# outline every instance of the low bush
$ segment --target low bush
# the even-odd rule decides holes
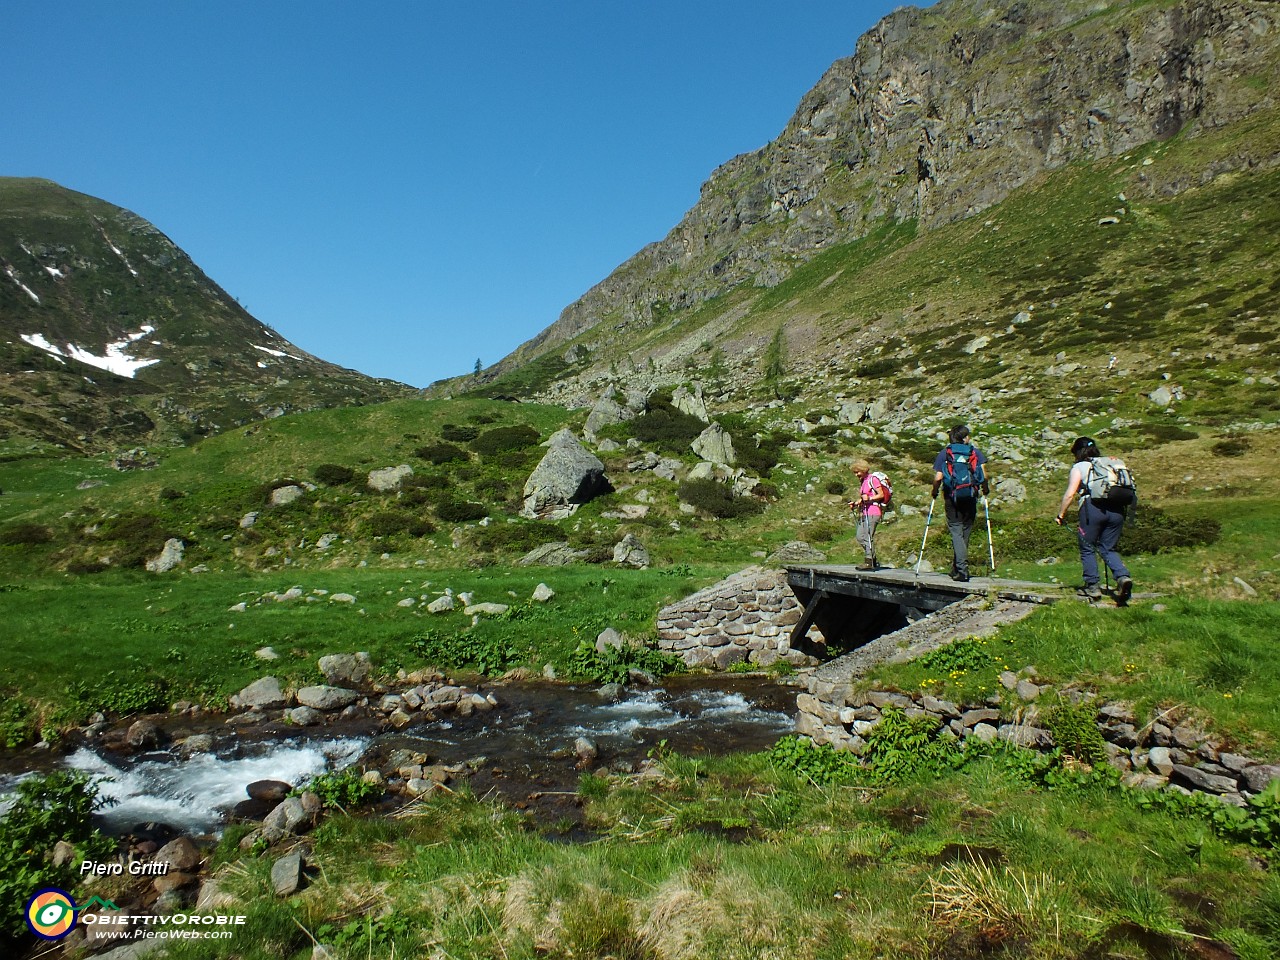
[[[513,641],[505,637],[493,634],[481,636],[468,631],[452,634],[429,630],[409,641],[410,649],[425,662],[441,669],[449,670],[467,667],[485,674],[497,674],[520,662],[522,654]]]
[[[33,741],[35,733],[35,718],[29,705],[22,700],[14,698],[0,702],[0,746],[11,749]]]
[[[542,545],[564,539],[564,533],[554,525],[541,522],[515,522],[513,523],[497,523],[484,527],[477,527],[473,533],[472,540],[477,549],[491,553],[504,551],[526,553]]]
[[[1222,457],[1236,457],[1243,456],[1252,446],[1250,438],[1241,436],[1227,436],[1211,446],[1212,454]]]
[[[54,532],[49,527],[32,523],[22,523],[7,527],[0,531],[0,545],[13,546],[25,546],[42,545],[52,542],[54,538]]]
[[[158,493],[158,498],[163,501],[173,501],[181,499],[185,497],[184,493],[171,487],[165,487]]]
[[[441,435],[443,440],[453,443],[468,443],[477,438],[480,432],[478,427],[467,425],[444,424],[441,429]]]
[[[293,793],[310,792],[319,797],[325,807],[345,810],[363,805],[380,799],[384,791],[381,786],[364,780],[361,771],[356,768],[348,768],[339,772],[323,773],[315,777]]]
[[[68,693],[70,700],[85,714],[99,711],[112,712],[121,715],[165,710],[168,706],[168,685],[163,679],[110,670],[91,679],[75,680],[69,684]]]
[[[179,535],[170,525],[168,521],[151,514],[126,514],[107,519],[100,526],[97,532],[98,539],[118,545],[115,564],[122,567],[139,567],[159,553],[167,540]]]
[[[678,454],[686,452],[692,442],[706,429],[707,425],[697,417],[679,410],[672,404],[670,392],[660,392],[650,398],[648,409],[629,423],[629,432],[637,439],[660,450]]]
[[[538,432],[526,424],[491,429],[477,436],[470,444],[472,450],[484,456],[492,456],[510,451],[522,450],[536,444],[539,438]]]
[[[605,651],[598,651],[593,641],[584,639],[569,658],[564,670],[566,679],[596,683],[621,683],[627,681],[631,669],[641,670],[656,676],[662,676],[683,670],[683,662],[679,657],[642,645],[606,646]]]
[[[1172,515],[1159,508],[1140,504],[1126,523],[1118,548],[1122,554],[1155,554],[1182,547],[1204,546],[1215,542],[1220,538],[1221,528],[1219,522],[1208,516],[1182,517]],[[1051,556],[1070,557],[1078,553],[1078,536],[1074,522],[1069,522],[1060,527],[1050,521],[1034,519],[1002,524],[996,535],[996,550],[1012,560],[1032,561]]]
[[[440,443],[422,446],[415,450],[415,456],[430,463],[437,465],[462,461],[469,459],[469,455],[466,451],[452,443]]]
[[[93,814],[111,802],[99,795],[97,783],[88,774],[78,771],[57,771],[20,781],[15,787],[13,804],[0,822],[0,897],[8,904],[25,904],[35,892],[47,887],[72,890],[78,879],[77,867],[82,859],[107,860],[113,855],[116,843],[93,828]],[[13,940],[28,936],[24,910],[14,908],[0,927],[0,937]],[[50,853],[60,840],[73,844],[78,855],[62,866],[55,866]]]
[[[457,499],[450,498],[436,503],[436,514],[439,519],[446,522],[467,522],[481,519],[489,514],[488,508],[483,504]]]
[[[714,479],[688,480],[681,483],[678,489],[678,498],[703,512],[719,519],[729,519],[754,515],[763,512],[765,506],[762,501],[749,497],[735,497],[729,486]]]
[[[320,464],[313,469],[312,473],[316,482],[329,486],[340,486],[352,483],[355,478],[355,471],[351,468],[336,464]]]

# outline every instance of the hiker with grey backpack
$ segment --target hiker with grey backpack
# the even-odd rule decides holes
[[[1090,602],[1101,598],[1098,555],[1116,580],[1116,600],[1119,605],[1126,605],[1132,594],[1133,582],[1128,569],[1117,551],[1128,508],[1137,502],[1136,482],[1124,462],[1118,458],[1103,456],[1093,439],[1081,436],[1073,443],[1071,451],[1075,459],[1056,518],[1057,524],[1062,525],[1071,503],[1078,493],[1080,498],[1078,525],[1079,547],[1084,580],[1084,595]]]

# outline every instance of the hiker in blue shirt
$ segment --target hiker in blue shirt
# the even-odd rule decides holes
[[[941,487],[944,494],[944,505],[953,547],[953,558],[950,575],[953,580],[966,583],[970,578],[968,566],[968,549],[971,532],[975,521],[979,488],[983,496],[989,495],[989,485],[985,470],[986,457],[968,442],[970,435],[969,427],[961,424],[953,427],[949,433],[950,441],[937,455],[934,465],[935,473],[931,495],[935,500]]]

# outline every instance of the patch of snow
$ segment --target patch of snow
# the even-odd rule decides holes
[[[57,279],[61,279],[65,276],[62,271],[53,267],[45,266],[44,269],[52,276]]]
[[[278,358],[287,358],[295,360],[302,361],[303,358],[294,356],[285,352],[257,345],[250,344],[253,348]]]
[[[134,378],[137,371],[159,362],[159,359],[139,359],[129,356],[125,351],[129,345],[148,336],[155,328],[148,325],[141,328],[139,332],[126,335],[124,339],[107,344],[104,349],[105,355],[100,356],[73,344],[67,343],[64,350],[51,343],[41,334],[20,335],[23,341],[58,358],[69,357],[91,366],[128,378]]]
[[[38,295],[23,283],[19,279],[11,267],[6,266],[5,271],[10,278],[16,284],[33,299],[36,303],[40,303],[40,299]]]

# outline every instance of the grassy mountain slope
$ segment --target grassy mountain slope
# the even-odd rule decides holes
[[[251,316],[155,227],[129,211],[42,180],[0,177],[0,428],[7,439],[61,444],[72,450],[95,451],[127,444],[189,438],[292,410],[377,401],[409,392],[401,385],[378,381],[312,357],[286,341]],[[77,351],[98,361],[76,359]]]

